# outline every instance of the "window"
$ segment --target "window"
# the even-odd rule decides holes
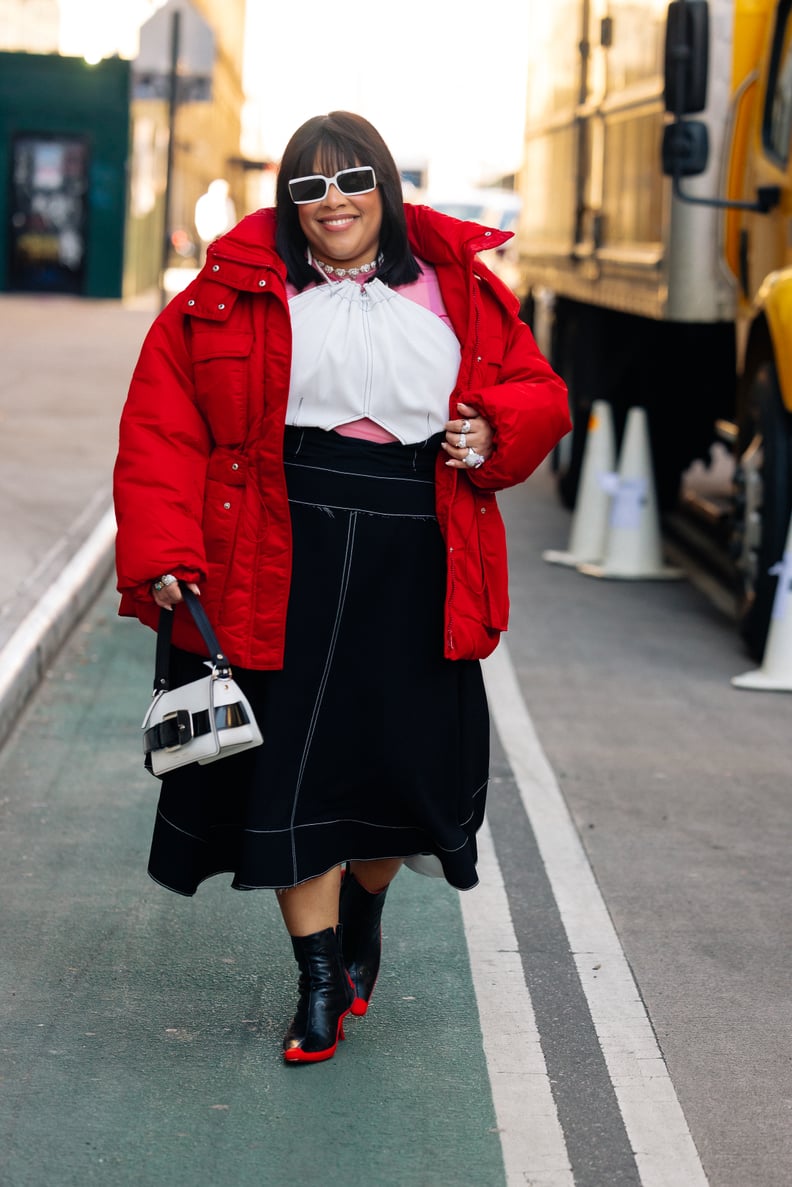
[[[782,167],[786,166],[789,156],[792,127],[792,23],[790,19],[791,0],[787,0],[779,6],[768,81],[767,99],[763,127],[763,142],[768,152]]]

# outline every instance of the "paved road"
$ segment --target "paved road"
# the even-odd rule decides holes
[[[393,886],[385,922],[386,962],[369,1017],[353,1022],[335,1060],[316,1068],[284,1069],[278,1054],[282,1026],[292,1007],[292,961],[271,894],[235,894],[217,879],[188,901],[150,884],[144,870],[157,784],[140,767],[138,726],[150,681],[154,637],[115,614],[105,513],[117,418],[131,365],[152,313],[111,304],[0,297],[4,325],[14,326],[12,365],[1,380],[0,481],[4,558],[0,693],[10,657],[36,688],[0,752],[0,953],[0,1183],[3,1187],[329,1185],[361,1180],[375,1187],[698,1187],[787,1187],[792,1180],[790,949],[789,697],[735,691],[728,678],[747,667],[732,626],[690,584],[599,582],[541,562],[542,549],[565,545],[569,525],[546,470],[502,499],[511,539],[513,628],[485,669],[493,712],[495,755],[488,821],[481,837],[481,886],[465,895],[405,871]],[[32,645],[38,660],[19,667],[20,654]],[[3,709],[7,725],[16,708],[7,689]]]

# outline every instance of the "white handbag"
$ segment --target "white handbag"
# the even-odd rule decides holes
[[[159,779],[169,771],[190,763],[207,764],[261,744],[263,739],[250,704],[233,677],[230,664],[220,649],[212,627],[198,598],[185,584],[180,582],[183,597],[207,648],[209,658],[205,661],[209,672],[205,677],[171,690],[168,677],[173,611],[161,610],[157,638],[153,698],[142,724],[143,734],[144,766]]]

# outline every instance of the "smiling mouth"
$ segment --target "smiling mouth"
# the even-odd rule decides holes
[[[354,220],[356,216],[345,216],[341,217],[333,218],[319,220],[323,226],[336,227],[350,225]]]

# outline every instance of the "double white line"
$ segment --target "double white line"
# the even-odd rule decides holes
[[[572,820],[523,701],[506,645],[503,641],[483,666],[492,717],[517,785],[553,891],[643,1187],[706,1187],[706,1177],[643,1003]],[[487,824],[478,833],[481,883],[475,894],[460,897],[508,1186],[574,1187],[573,1172],[554,1102],[502,878]]]

